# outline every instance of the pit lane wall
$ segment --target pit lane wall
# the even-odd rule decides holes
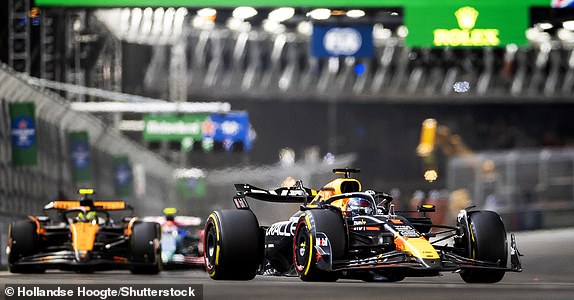
[[[44,204],[57,198],[77,198],[76,191],[78,187],[95,187],[98,199],[124,199],[134,207],[136,215],[146,215],[155,214],[163,208],[166,203],[175,201],[173,168],[159,157],[121,135],[92,115],[70,110],[70,103],[57,94],[30,86],[21,77],[3,64],[0,67],[0,250],[0,266],[6,266],[6,257],[5,253],[8,228],[8,224],[27,215],[40,213]],[[13,166],[10,126],[9,104],[14,102],[34,102],[36,119],[37,164],[33,166]],[[89,144],[93,174],[91,182],[74,183],[71,172],[71,161],[69,148],[68,133],[75,131],[88,131]],[[141,176],[129,197],[119,197],[116,190],[114,166],[114,158],[118,156],[127,156],[134,171],[136,168]]]

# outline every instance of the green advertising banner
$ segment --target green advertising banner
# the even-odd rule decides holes
[[[521,6],[503,5],[504,1],[497,5],[486,5],[476,1],[471,5],[445,5],[439,2],[432,5],[410,6],[405,9],[405,23],[409,31],[406,41],[407,45],[413,47],[501,47],[511,43],[520,46],[528,44],[525,32],[529,25],[529,11],[527,7]]]
[[[89,139],[87,131],[78,131],[76,132],[70,132],[68,136],[72,175],[73,181],[77,183],[88,182],[93,180],[92,174],[91,154],[89,144]]]
[[[122,197],[132,196],[133,190],[133,174],[131,165],[128,156],[118,156],[114,158],[114,180],[116,191],[116,195]]]
[[[37,139],[35,125],[35,104],[32,102],[21,102],[17,103],[10,103],[9,106],[11,122],[12,166],[33,166],[37,164]]]
[[[143,139],[147,141],[163,141],[172,140],[181,141],[187,138],[190,138],[195,141],[202,141],[202,128],[203,124],[207,118],[208,114],[186,114],[184,115],[148,115],[144,116],[144,124]]]

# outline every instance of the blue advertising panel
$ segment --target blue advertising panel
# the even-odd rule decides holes
[[[35,142],[35,127],[34,120],[29,116],[20,116],[13,119],[11,124],[12,142],[13,146],[17,148],[21,148],[25,149],[33,146]]]
[[[249,118],[247,112],[229,112],[231,113],[219,114],[211,114],[204,123],[202,128],[204,141],[205,140],[211,141],[217,143],[222,143],[223,147],[226,151],[230,151],[240,142],[243,146],[243,150],[249,151],[251,148],[250,129]]]
[[[77,141],[71,144],[71,156],[74,169],[75,168],[81,169],[90,167],[90,157],[89,146],[86,141]]]
[[[88,133],[87,131],[78,131],[74,132],[69,132],[69,139],[70,147],[69,145],[72,172],[72,176],[75,182],[87,182],[92,180],[91,156],[90,149]]]
[[[362,57],[372,57],[374,53],[372,30],[373,32],[373,26],[369,24],[346,25],[320,24],[314,24],[311,45],[311,54],[316,57],[339,57],[343,56]]]
[[[133,174],[131,165],[128,156],[119,156],[114,158],[114,178],[116,190],[116,194],[119,196],[131,196],[132,192],[133,178]]]

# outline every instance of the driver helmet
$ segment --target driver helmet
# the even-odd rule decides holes
[[[95,211],[90,211],[86,213],[82,212],[80,212],[77,216],[77,220],[80,222],[92,222],[97,220],[97,215]]]
[[[349,201],[347,202],[346,209],[346,215],[352,217],[362,215],[372,215],[374,211],[374,209],[373,204],[369,200],[362,198],[355,197],[353,198],[349,198]]]

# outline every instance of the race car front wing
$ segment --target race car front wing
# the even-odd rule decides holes
[[[396,250],[370,257],[365,258],[338,260],[331,260],[329,253],[322,254],[317,262],[318,267],[327,271],[340,271],[358,269],[374,269],[397,268],[404,268],[413,270],[428,271],[448,271],[459,272],[465,269],[477,269],[500,270],[511,272],[522,272],[520,260],[521,255],[517,248],[514,234],[511,234],[510,256],[511,260],[511,264],[510,268],[504,267],[496,263],[467,258],[452,252],[444,250],[439,250],[440,259],[422,259],[413,257],[402,251]]]

